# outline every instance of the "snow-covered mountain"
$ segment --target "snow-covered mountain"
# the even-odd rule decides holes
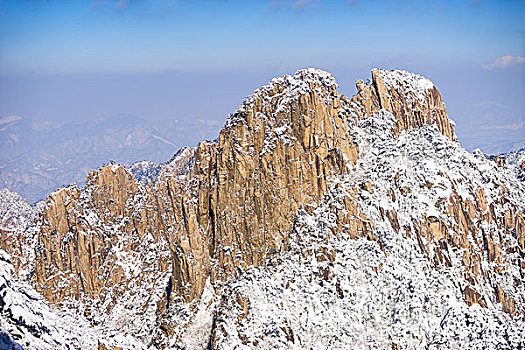
[[[5,189],[0,189],[0,230],[9,231],[24,231],[31,223],[37,211],[36,208],[29,205],[17,194]]]
[[[101,327],[94,327],[84,316],[65,311],[59,311],[49,306],[42,296],[38,294],[32,286],[19,280],[15,276],[10,256],[0,249],[0,317],[1,321],[0,340],[0,349],[70,349],[72,344],[81,349],[96,349],[106,345],[117,344],[126,349],[141,349],[146,347],[138,343],[135,339],[105,325]]]
[[[338,178],[320,203],[309,211],[303,210],[298,213],[291,237],[290,249],[269,261],[265,269],[248,268],[237,281],[229,284],[217,309],[214,338],[218,349],[230,349],[248,347],[264,348],[325,349],[375,348],[380,349],[518,349],[524,346],[523,301],[525,297],[523,283],[522,249],[523,231],[512,236],[479,217],[473,220],[466,239],[483,241],[485,234],[512,241],[510,252],[499,245],[500,254],[507,254],[516,262],[505,264],[506,273],[496,274],[492,270],[498,263],[481,255],[482,276],[469,276],[462,261],[467,250],[450,243],[454,238],[438,240],[439,231],[416,237],[420,218],[431,217],[433,222],[426,224],[445,223],[449,227],[457,224],[442,202],[452,197],[474,200],[476,191],[483,187],[489,203],[497,202],[498,184],[508,184],[511,191],[504,196],[516,204],[525,197],[525,187],[514,171],[503,171],[481,154],[473,155],[447,139],[433,126],[410,130],[396,138],[392,135],[391,128],[395,121],[387,112],[363,120],[353,129],[361,153],[357,164],[347,176]],[[338,212],[347,208],[349,200],[374,226],[374,238],[354,238],[342,229]],[[519,313],[512,315],[505,313],[505,307],[494,293],[496,288],[504,288],[521,302]],[[465,292],[472,283],[471,277],[477,279],[475,283],[483,298],[483,303],[465,303]],[[504,215],[508,206],[496,204],[495,209]],[[445,235],[458,235],[457,231],[450,229]],[[388,213],[397,213],[394,220]]]
[[[409,72],[373,70],[371,80],[356,82],[358,93],[351,98],[338,94],[336,80],[327,72],[310,69],[275,79],[250,95],[228,119],[217,140],[202,142],[196,148],[183,148],[166,164],[142,162],[126,168],[115,163],[89,172],[85,187],[67,186],[50,194],[33,225],[15,233],[19,239],[3,248],[0,322],[3,328],[0,340],[29,349],[103,348],[174,349],[363,349],[512,349],[525,347],[525,155],[523,151],[492,158],[479,152],[469,153],[460,146],[438,90],[429,80]]]

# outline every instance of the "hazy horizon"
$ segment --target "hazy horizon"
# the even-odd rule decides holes
[[[90,1],[66,3],[57,1],[4,1],[0,8],[0,117],[15,115],[39,121],[78,123],[106,116],[128,114],[162,125],[172,119],[191,120],[196,119],[224,121],[248,95],[274,77],[293,73],[299,68],[314,67],[332,72],[340,85],[339,92],[349,95],[355,93],[354,80],[369,78],[371,68],[403,69],[420,74],[432,80],[443,95],[450,117],[455,120],[460,143],[469,150],[519,142],[525,139],[525,28],[521,19],[525,11],[525,1],[481,1],[441,2],[426,1],[374,2],[355,1],[276,0],[248,2],[211,0],[203,1]]]

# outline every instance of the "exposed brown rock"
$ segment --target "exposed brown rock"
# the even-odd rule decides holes
[[[485,306],[484,297],[489,296],[493,302],[500,302],[504,311],[512,315],[516,314],[516,305],[521,303],[503,290],[499,284],[494,286],[495,294],[482,296],[476,289],[483,279],[491,281],[496,280],[496,276],[508,276],[507,265],[516,264],[521,270],[523,276],[524,266],[519,265],[520,259],[512,258],[508,254],[515,253],[522,256],[525,246],[525,213],[508,200],[508,190],[503,184],[495,185],[500,190],[496,201],[488,204],[484,188],[477,186],[472,190],[473,200],[459,195],[456,190],[453,179],[449,179],[453,185],[453,194],[448,198],[440,198],[436,203],[448,221],[447,223],[434,216],[425,216],[421,220],[413,219],[413,229],[407,228],[407,234],[412,235],[411,230],[415,233],[421,250],[437,265],[453,266],[450,254],[450,249],[460,249],[463,253],[460,267],[467,281],[471,284],[464,289],[465,300],[470,305],[476,303]],[[394,180],[393,187],[386,192],[408,195],[406,188],[397,186]],[[393,228],[397,231],[399,226],[393,218],[395,211],[387,216]],[[488,261],[487,268],[482,267],[482,261]],[[387,212],[380,208],[381,213],[386,216]],[[518,313],[523,314],[525,310],[520,309]],[[512,237],[516,241],[505,238]],[[487,224],[492,226],[487,230]],[[505,208],[503,213],[500,208]],[[518,244],[516,248],[514,241]]]
[[[76,186],[60,189],[49,196],[46,201],[46,206],[41,215],[35,262],[35,271],[36,287],[49,301],[58,302],[71,299],[103,300],[108,294],[115,298],[130,288],[128,286],[141,283],[144,278],[154,278],[146,275],[148,270],[155,269],[161,272],[169,267],[169,255],[162,252],[168,250],[164,231],[154,229],[163,226],[162,218],[151,213],[155,204],[147,195],[149,189],[142,189],[124,168],[115,166],[108,166],[89,173],[85,190],[81,191]],[[153,244],[158,244],[157,248],[163,248],[154,252],[157,258],[153,265],[145,269],[140,265],[145,263],[140,255],[144,253],[143,249],[154,249]],[[140,246],[146,234],[151,235],[151,245]],[[137,264],[138,270],[125,270],[126,263]],[[138,200],[140,195],[144,211],[137,211]],[[106,230],[109,225],[113,226],[111,231]],[[124,232],[119,236],[115,231]]]
[[[242,307],[240,308],[244,311],[238,316],[238,320],[240,321],[248,316],[249,312],[250,301],[249,300],[242,292],[238,292],[237,295],[237,303]]]
[[[504,156],[500,155],[491,155],[493,156],[489,156],[489,159],[493,161],[500,167],[504,168],[506,164],[506,159]]]
[[[397,135],[404,130],[421,127],[425,125],[436,125],[441,132],[447,137],[452,140],[457,140],[453,127],[447,116],[446,108],[439,92],[433,85],[426,89],[422,88],[423,99],[415,92],[409,89],[405,89],[402,82],[396,81],[393,85],[389,86],[385,84],[383,76],[385,71],[377,70],[372,70],[372,81],[370,85],[364,86],[361,80],[357,82],[358,93],[351,99],[356,105],[355,112],[360,120],[383,109],[391,113],[395,116],[397,123],[394,130]]]
[[[117,347],[108,347],[103,343],[99,340],[98,343],[98,350],[123,350],[123,348],[121,347],[115,346]]]
[[[391,112],[396,118],[395,135],[410,128],[434,125],[450,140],[457,140],[440,94],[433,86],[418,92],[405,89],[402,83],[385,82],[381,71],[373,70],[371,85],[357,81],[358,93],[351,100],[338,94],[330,75],[313,71],[300,71],[295,77],[285,76],[258,90],[231,116],[216,142],[201,142],[197,148],[184,150],[163,169],[155,180],[140,185],[123,167],[109,166],[90,172],[85,189],[68,187],[51,194],[41,215],[35,263],[35,281],[38,289],[49,301],[57,303],[71,299],[82,300],[95,306],[111,298],[108,308],[125,292],[138,285],[160,281],[161,276],[171,273],[171,283],[163,299],[158,301],[159,318],[168,310],[171,302],[182,300],[188,302],[199,298],[208,278],[211,282],[224,281],[237,275],[238,269],[260,265],[276,252],[286,249],[295,214],[321,199],[335,175],[344,175],[356,162],[359,151],[347,132],[353,123],[381,110]],[[422,250],[433,256],[437,264],[451,264],[446,251],[449,246],[465,248],[464,258],[465,274],[482,275],[479,253],[473,248],[484,244],[491,261],[505,261],[489,234],[481,240],[469,240],[478,218],[484,218],[504,227],[524,245],[523,213],[511,210],[503,221],[492,213],[481,189],[474,203],[457,195],[442,201],[447,213],[455,219],[455,227],[448,227],[436,217],[428,216],[415,221],[416,232],[400,227],[395,210],[381,211],[396,231],[403,230],[417,239]],[[334,235],[344,234],[376,240],[372,224],[358,209],[357,194],[361,189],[374,194],[374,183],[366,182],[345,196],[344,209],[333,207],[338,224],[331,230]],[[410,195],[411,189],[396,184],[389,194],[391,200]],[[467,302],[481,302],[474,289],[464,289]],[[334,252],[317,252],[319,259],[333,259]],[[126,269],[123,259],[131,261],[139,268],[131,271]],[[438,243],[436,252],[430,252],[430,242]],[[171,325],[162,325],[167,334],[173,331]],[[511,301],[505,301],[507,310],[511,310]],[[249,302],[239,297],[243,306]],[[450,236],[449,229],[459,234]]]
[[[515,302],[513,298],[509,297],[502,287],[498,284],[497,283],[496,289],[497,295],[497,299],[502,305],[502,307],[503,311],[511,315],[514,315],[516,310],[515,309]]]
[[[189,301],[200,295],[208,275],[214,280],[225,280],[234,274],[237,266],[259,265],[268,255],[285,247],[292,218],[301,205],[318,200],[326,190],[329,179],[334,175],[344,173],[357,158],[357,148],[347,136],[348,123],[338,112],[341,102],[334,85],[325,85],[315,73],[303,72],[301,77],[286,77],[256,93],[230,119],[216,143],[203,142],[183,160],[177,160],[188,170],[181,173],[177,165],[161,173],[155,184],[140,185],[121,167],[109,166],[90,173],[84,192],[74,187],[60,190],[50,196],[41,219],[42,223],[35,269],[38,289],[50,300],[57,302],[69,297],[104,298],[104,294],[122,284],[130,283],[111,249],[120,242],[105,231],[103,226],[119,223],[119,229],[135,236],[125,240],[130,245],[119,248],[128,253],[138,254],[137,246],[144,235],[151,233],[156,241],[169,244],[172,265],[173,297],[179,296]],[[298,95],[283,105],[283,97],[298,85],[310,92]],[[83,215],[85,206],[96,211],[95,228]],[[167,261],[159,261],[161,271],[169,265]],[[141,210],[137,211],[136,197],[141,197]],[[60,288],[66,278],[69,287]],[[212,266],[211,259],[218,262]]]
[[[469,306],[470,306],[475,303],[479,304],[484,308],[485,304],[480,293],[478,293],[475,289],[470,286],[466,286],[464,292],[465,296],[465,300]]]
[[[10,230],[7,230],[0,228],[0,249],[3,250],[9,254],[11,259],[11,262],[16,271],[27,270],[29,262],[26,249],[30,244],[27,239],[27,236],[22,232]]]

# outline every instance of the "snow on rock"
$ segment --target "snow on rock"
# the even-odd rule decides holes
[[[250,268],[236,281],[231,282],[221,294],[225,296],[218,309],[214,335],[214,349],[286,348],[295,349],[337,349],[360,348],[391,349],[512,349],[525,347],[525,324],[519,315],[514,319],[502,310],[502,306],[493,296],[493,284],[499,280],[517,300],[525,300],[524,284],[513,284],[512,280],[521,279],[519,269],[514,263],[507,265],[508,274],[493,275],[488,261],[483,263],[488,278],[480,278],[478,287],[486,301],[486,308],[475,303],[469,307],[465,302],[464,289],[469,284],[461,264],[462,250],[450,248],[451,266],[445,264],[435,265],[430,257],[423,252],[414,237],[396,229],[380,212],[395,208],[400,227],[413,225],[413,220],[433,215],[444,221],[451,219],[434,203],[456,191],[465,197],[473,196],[474,183],[483,187],[488,201],[496,200],[499,191],[492,183],[505,183],[510,188],[506,198],[520,209],[524,210],[525,186],[508,172],[503,171],[485,157],[479,159],[445,137],[433,126],[410,130],[395,138],[390,130],[396,119],[389,113],[383,112],[364,120],[352,130],[360,148],[358,162],[349,174],[338,179],[313,212],[301,211],[296,218],[289,251],[274,256],[263,269]],[[373,225],[374,240],[350,237],[350,228],[337,235],[332,232],[337,224],[333,208],[344,210],[345,197],[358,202],[359,209]],[[392,201],[389,194],[394,179],[412,191],[406,197],[397,192],[397,201]],[[422,186],[428,182],[440,184],[437,188]],[[348,197],[348,191],[358,189],[357,196]],[[520,246],[515,240],[511,246]],[[361,186],[366,182],[373,187]]]
[[[291,103],[298,100],[300,96],[313,92],[325,98],[328,98],[329,93],[335,91],[338,86],[334,77],[329,73],[325,71],[313,68],[299,70],[292,76],[286,75],[272,79],[270,83],[261,87],[253,92],[253,94],[246,98],[236,112],[230,115],[224,127],[229,128],[234,124],[243,121],[243,114],[262,98],[263,104],[270,105],[275,101],[278,107],[274,108],[276,113],[286,112]]]
[[[83,316],[64,310],[60,311],[49,306],[42,296],[26,283],[13,278],[13,268],[8,254],[0,249],[0,349],[20,349],[31,350],[54,349],[69,349],[73,348],[96,349],[99,341],[108,346],[118,345],[128,349],[147,349],[147,347],[130,336],[104,325],[104,327],[93,327]]]
[[[11,256],[11,260],[16,270],[19,277],[27,276],[31,269],[34,256],[34,246],[37,230],[31,225],[42,203],[38,203],[33,206],[29,206],[18,194],[13,193],[6,189],[0,189],[0,249],[8,252]]]
[[[482,153],[479,149],[475,149],[474,153],[481,157],[485,157],[495,162],[499,166],[507,170],[517,178],[518,180],[525,181],[525,149],[523,149],[505,154],[495,155],[486,155]]]
[[[142,161],[132,164],[127,170],[134,175],[136,181],[142,184],[146,184],[147,180],[154,181],[161,168],[160,165],[150,161]]]
[[[18,194],[11,192],[7,189],[0,189],[0,230],[9,231],[24,231],[31,223],[35,215],[36,209],[27,204]]]
[[[155,178],[154,181],[164,176],[173,177],[179,180],[184,181],[188,179],[190,175],[190,171],[194,161],[194,155],[197,149],[195,148],[182,147],[184,148],[179,149],[171,159],[160,167],[158,174]],[[207,143],[205,140],[201,144]]]
[[[428,79],[421,76],[420,75],[402,70],[390,70],[374,69],[374,71],[377,71],[383,80],[384,83],[387,88],[392,88],[396,89],[401,88],[407,92],[412,92],[417,95],[422,104],[424,102],[426,91],[434,88],[434,84]]]
[[[311,68],[275,79],[254,92],[229,119],[217,140],[182,149],[166,164],[138,163],[127,170],[114,165],[91,172],[85,189],[71,186],[52,193],[33,236],[39,235],[38,244],[28,245],[36,252],[35,277],[42,294],[62,307],[61,311],[51,308],[26,282],[12,278],[12,258],[4,254],[0,271],[1,321],[0,341],[31,348],[95,347],[99,340],[108,347],[116,345],[126,348],[229,349],[271,348],[320,349],[376,348],[381,349],[523,348],[525,289],[523,282],[523,221],[525,190],[523,152],[494,160],[478,152],[470,154],[459,146],[440,95],[429,80],[408,72],[373,70],[373,84],[358,83],[358,94],[351,99],[338,95],[333,75]]]

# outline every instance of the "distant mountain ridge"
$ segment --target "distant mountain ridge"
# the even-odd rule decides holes
[[[60,186],[75,182],[82,184],[88,171],[112,160],[129,165],[135,162],[145,160],[155,162],[161,162],[170,158],[181,146],[194,145],[203,138],[216,138],[220,126],[214,121],[188,121],[172,120],[167,127],[161,128],[145,120],[127,115],[118,115],[76,124],[56,124],[36,122],[17,116],[5,117],[0,120],[0,187],[6,188],[19,194],[30,203],[40,200]]]

